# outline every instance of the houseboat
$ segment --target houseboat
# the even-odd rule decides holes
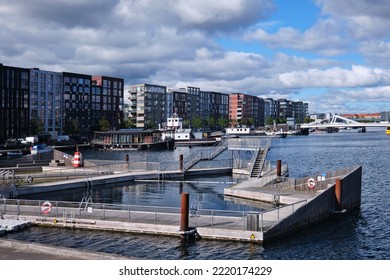
[[[203,137],[203,133],[200,133],[200,137],[196,137],[192,130],[191,128],[183,128],[183,120],[175,115],[167,119],[167,127],[161,130],[163,139],[168,138],[172,138],[175,142],[175,146],[189,146],[187,147],[196,146],[208,146],[213,145],[222,139],[219,137]]]
[[[160,130],[146,129],[122,129],[117,131],[95,131],[93,134],[93,138],[91,142],[92,145],[104,149],[120,149],[153,150],[174,150],[174,139],[169,137],[162,138],[162,133]]]

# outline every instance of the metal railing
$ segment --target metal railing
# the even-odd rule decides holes
[[[89,203],[87,207],[81,207],[81,204],[77,202],[55,201],[50,203],[51,207],[49,213],[43,214],[42,208],[47,202],[43,200],[0,199],[0,213],[3,215],[19,217],[31,216],[35,218],[40,218],[48,220],[55,220],[59,222],[67,223],[78,220],[93,220],[112,221],[128,223],[138,223],[168,225],[180,225],[181,213],[181,209],[176,207],[133,205],[105,204],[101,203]],[[247,220],[249,215],[254,215],[258,217],[259,221],[256,231],[264,231],[270,227],[294,212],[298,208],[306,203],[306,201],[302,201],[290,205],[270,210],[260,212],[246,211],[212,210],[214,209],[197,209],[196,215],[189,215],[190,226],[207,227],[223,229],[240,230],[246,231],[248,228]]]
[[[259,231],[264,232],[269,228],[278,223],[292,214],[299,208],[307,203],[307,200],[303,200],[294,203],[273,209],[265,211],[262,211],[259,215]]]
[[[227,139],[227,145],[228,149],[235,150],[257,150],[261,148],[264,148],[272,146],[271,145],[272,138],[264,137],[250,137],[244,138],[246,137],[242,137],[238,138],[235,138]]]
[[[226,143],[226,139],[216,143],[212,146],[205,149],[201,151],[197,151],[191,154],[183,160],[183,171],[187,171],[188,170],[201,161],[208,160],[208,161],[212,160],[220,154],[227,149]]]
[[[277,183],[274,179],[272,182],[272,186],[268,187],[281,192],[315,192],[318,190],[323,190],[327,189],[330,185],[334,185],[337,178],[341,178],[347,175],[356,169],[356,167],[351,167],[334,171],[330,171],[325,173],[319,173],[309,176],[301,178],[297,178],[279,177]],[[310,184],[309,185],[309,180],[314,183]]]

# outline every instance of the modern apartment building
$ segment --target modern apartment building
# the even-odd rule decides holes
[[[63,124],[64,126],[62,106],[63,88],[63,77],[62,73],[41,70],[36,68],[30,70],[30,89],[29,116],[30,120],[36,120],[43,123],[43,132],[53,135],[59,135],[63,134]]]
[[[99,123],[101,119],[108,120],[111,130],[115,130],[119,129],[123,120],[123,113],[124,91],[124,80],[120,78],[109,77],[105,76],[92,76],[91,99],[91,126],[93,130],[97,130],[100,128]]]
[[[383,122],[390,122],[390,111],[384,111],[380,112],[380,121]]]
[[[191,120],[195,118],[200,117],[200,88],[188,86],[186,91],[187,95],[186,108],[186,118],[184,119]]]
[[[220,128],[218,129],[222,129],[225,127],[219,127],[218,123],[219,119],[225,119],[227,122],[229,119],[229,94],[219,93],[221,92],[207,91],[200,91],[199,106],[199,115],[203,122],[205,122],[211,118],[214,123],[214,127],[210,127],[214,129]]]
[[[29,136],[29,126],[30,122],[29,117],[29,100],[30,70],[25,68],[20,68],[11,66],[7,66],[0,63],[0,128],[0,142],[3,143],[10,138],[19,138]]]
[[[186,121],[188,121],[189,117],[187,105],[187,92],[185,88],[180,88],[182,89],[168,91],[172,94],[173,98],[173,113],[177,116]]]
[[[279,102],[276,100],[271,99],[273,98],[265,98],[264,101],[264,119],[266,122],[268,118],[277,119],[279,116]]]
[[[139,84],[137,85],[131,85],[129,90],[131,106],[130,111],[135,121],[137,128],[158,128],[162,123],[166,122],[168,116],[166,110],[167,94],[167,90],[165,86],[156,85],[150,84]]]
[[[303,101],[293,101],[293,117],[295,121],[295,123],[299,123],[299,124],[303,123],[305,118],[308,114],[308,103],[304,103]]]
[[[278,100],[279,104],[279,117],[282,118],[287,119],[291,119],[296,123],[303,123],[304,119],[308,114],[308,103],[305,103],[301,101],[293,101],[285,99],[280,99]]]
[[[229,97],[229,119],[232,125],[240,124],[247,125],[251,124],[255,127],[264,126],[264,100],[259,97],[245,94],[241,93],[232,93]]]
[[[82,137],[91,137],[92,135],[90,116],[91,116],[91,92],[92,76],[83,74],[63,72],[63,84],[64,88],[63,99],[63,109],[64,129],[64,133],[72,135],[79,135]]]

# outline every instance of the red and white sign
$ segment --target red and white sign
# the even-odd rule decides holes
[[[52,205],[49,201],[45,201],[47,202],[42,203],[41,208],[41,212],[46,215],[48,215],[52,210]]]
[[[316,183],[315,179],[311,178],[310,178],[307,183],[309,188],[312,189],[314,189],[316,185]]]

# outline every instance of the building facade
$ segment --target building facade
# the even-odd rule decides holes
[[[248,125],[256,127],[264,126],[264,100],[256,96],[249,95],[240,93],[234,93],[229,95],[229,118],[232,127],[238,124],[244,125]]]
[[[92,134],[90,117],[91,115],[91,92],[92,76],[83,74],[63,72],[63,84],[64,88],[63,99],[63,109],[64,129],[64,133],[73,136],[79,136],[83,138],[90,138]]]
[[[0,124],[1,128],[0,135],[0,140],[3,144],[8,138],[23,138],[29,135],[30,131],[29,106],[30,76],[30,70],[25,68],[21,68],[0,64]]]
[[[189,114],[188,116],[187,99],[187,94],[186,89],[182,88],[183,89],[174,90],[170,90],[171,95],[172,93],[173,101],[173,114],[183,119],[183,121],[188,122]]]
[[[107,120],[109,124],[109,130],[115,130],[120,129],[123,121],[124,115],[123,109],[124,95],[124,80],[120,78],[109,77],[105,76],[92,76],[91,99],[91,126],[93,130],[99,130],[100,126],[99,124],[101,120]]]
[[[131,104],[130,107],[130,111],[135,122],[137,128],[156,128],[158,127],[167,120],[166,104],[167,100],[167,90],[165,86],[156,85],[150,84],[139,84],[137,85],[131,85],[129,90],[130,96],[129,96]]]
[[[264,101],[264,118],[265,122],[269,119],[277,119],[279,116],[279,102],[276,100],[271,99],[273,98],[265,98]]]
[[[31,121],[35,120],[42,123],[43,133],[52,135],[53,136],[63,134],[63,124],[64,126],[63,118],[62,101],[63,95],[63,73],[40,70],[35,68],[30,70],[30,89],[29,116]]]
[[[226,120],[226,125],[228,124],[229,114],[229,95],[224,93],[209,91],[200,91],[199,108],[199,115],[203,123],[207,123],[211,129],[222,129],[226,128],[221,126],[219,122],[221,119]]]

